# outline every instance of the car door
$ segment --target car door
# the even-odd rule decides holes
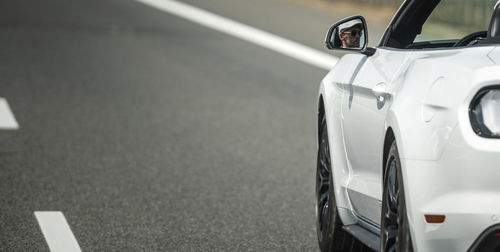
[[[395,84],[408,66],[409,52],[402,50],[379,49],[373,56],[357,55],[362,58],[353,73],[349,83],[345,83],[341,107],[342,115],[342,128],[347,160],[350,174],[347,186],[347,192],[356,215],[376,225],[380,225],[380,217],[382,194],[383,168],[383,147],[385,131],[385,117],[394,94]]]

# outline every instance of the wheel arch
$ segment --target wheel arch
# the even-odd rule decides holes
[[[386,131],[385,136],[383,147],[383,153],[382,172],[382,176],[384,176],[385,172],[385,168],[387,161],[387,160],[392,143],[396,140],[392,127],[388,127]]]
[[[357,222],[357,218],[353,215],[350,203],[346,191],[346,187],[349,171],[346,158],[343,137],[341,130],[340,102],[344,91],[333,84],[335,83],[334,76],[335,70],[332,70],[322,81],[320,85],[318,95],[316,99],[317,103],[314,113],[317,113],[317,118],[315,130],[317,131],[315,137],[317,142],[315,146],[319,149],[321,126],[322,120],[325,120],[327,125],[329,142],[334,144],[330,146],[330,150],[331,154],[334,158],[334,167],[332,171],[334,174],[334,180],[335,196],[340,218],[343,224],[346,225],[354,224]]]
[[[321,130],[321,123],[323,119],[325,116],[325,109],[324,105],[323,96],[321,93],[318,99],[318,106],[317,117],[316,136],[317,142],[319,147],[320,132]]]
[[[406,147],[412,144],[411,138],[408,137],[408,134],[402,134],[402,132],[410,132],[412,125],[408,120],[404,120],[408,113],[401,109],[401,105],[395,108],[391,108],[386,117],[386,127],[384,139],[383,152],[382,176],[384,181],[385,171],[390,149],[392,142],[396,142],[398,154],[400,159],[403,178],[404,193],[407,206],[407,216],[410,228],[410,234],[412,238],[412,241],[416,241],[415,235],[413,231],[415,226],[415,219],[420,216],[413,216],[414,212],[411,207],[413,199],[411,198],[409,193],[412,188],[409,187],[408,181],[405,175],[406,164],[404,159],[408,156],[414,154],[411,148]]]

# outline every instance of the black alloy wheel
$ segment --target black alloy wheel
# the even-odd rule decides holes
[[[389,152],[385,169],[383,197],[382,204],[381,229],[381,252],[413,252],[413,248],[408,223],[405,200],[403,182],[401,172],[401,165],[395,140],[392,144]]]
[[[350,248],[356,244],[357,240],[353,239],[351,235],[342,229],[342,223],[338,215],[335,198],[330,154],[330,148],[328,139],[328,135],[325,118],[321,121],[319,145],[317,159],[316,188],[316,199],[317,233],[320,250],[324,252],[331,251],[339,252],[344,251],[350,251]]]

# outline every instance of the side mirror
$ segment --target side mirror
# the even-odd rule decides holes
[[[328,49],[335,50],[342,50],[360,52],[369,56],[373,55],[376,49],[367,47],[368,41],[368,32],[366,22],[362,16],[359,15],[346,18],[332,25],[327,34],[325,40],[326,45]]]

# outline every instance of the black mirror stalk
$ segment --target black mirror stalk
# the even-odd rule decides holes
[[[376,50],[376,48],[370,47],[366,47],[365,49],[361,51],[361,53],[367,56],[371,56],[375,54]]]

